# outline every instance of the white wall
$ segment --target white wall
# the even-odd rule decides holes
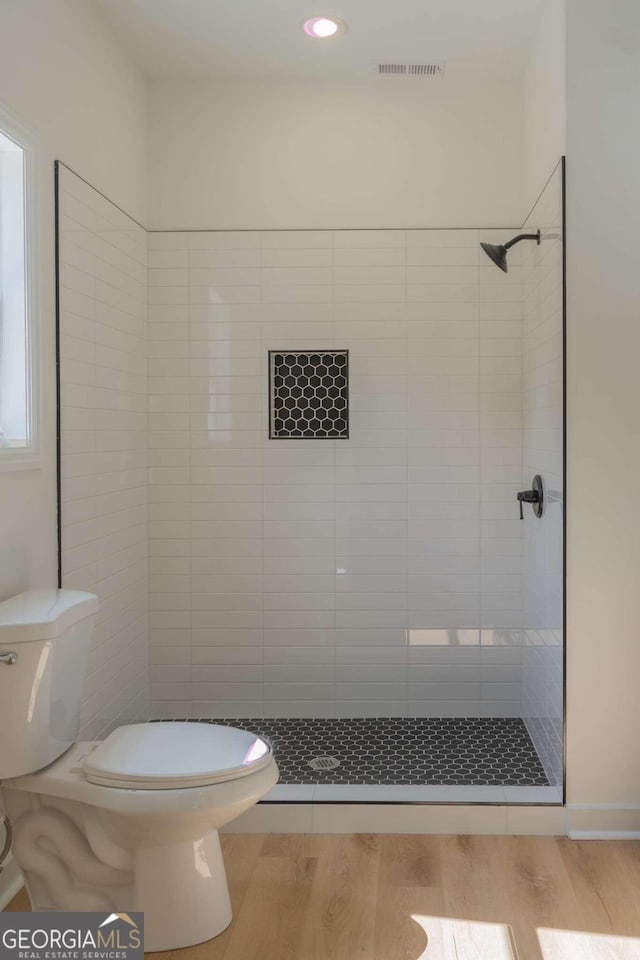
[[[4,0],[0,9],[0,96],[41,138],[46,161],[52,155],[64,161],[131,215],[144,222],[146,213],[146,86],[141,75],[108,25],[94,10],[92,4],[75,0]],[[52,170],[46,169],[45,179],[52,177]]]
[[[374,80],[366,84],[264,83],[189,84],[155,83],[150,86],[150,138],[149,143],[150,227],[157,229],[264,229],[497,226],[521,222],[521,93],[518,87],[484,81],[475,88],[448,77],[441,80],[404,81]]]
[[[40,335],[39,342],[43,386],[42,467],[36,470],[0,473],[0,599],[33,586],[53,583],[56,575],[55,474],[53,159],[60,157],[136,217],[146,216],[145,164],[146,92],[141,77],[107,27],[84,0],[4,0],[0,8],[0,99],[21,121],[33,129],[40,146],[40,164],[38,216],[39,238],[38,282]]]
[[[523,217],[527,215],[559,159],[565,152],[565,0],[545,0],[542,10],[538,30],[533,42],[523,84],[523,154],[522,159],[523,181]]]
[[[640,831],[640,695],[640,506],[637,499],[640,470],[638,358],[640,354],[640,128],[636,121],[640,90],[640,7],[636,0],[567,0],[567,24],[568,454],[568,803],[636,805],[635,811],[570,812],[572,828],[595,829],[608,825]]]

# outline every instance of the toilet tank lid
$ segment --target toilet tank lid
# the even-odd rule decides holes
[[[54,639],[75,623],[97,612],[99,608],[98,598],[93,594],[81,591],[61,589],[42,589],[27,591],[0,603],[0,645],[42,640]]]

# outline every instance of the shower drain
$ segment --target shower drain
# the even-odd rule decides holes
[[[322,756],[316,757],[308,761],[308,766],[315,770],[332,770],[340,766],[340,761],[334,757],[326,756]]]

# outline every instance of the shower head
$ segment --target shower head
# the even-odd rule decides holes
[[[504,245],[495,245],[484,242],[480,244],[482,248],[492,261],[504,272],[508,272],[507,259],[507,251]]]
[[[534,234],[521,234],[515,237],[503,245],[495,245],[482,242],[481,247],[490,259],[504,272],[508,272],[507,257],[507,251],[514,245],[523,240],[532,239],[536,240],[538,245],[541,243],[541,234],[539,230]]]

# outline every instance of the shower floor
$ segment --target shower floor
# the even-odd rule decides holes
[[[549,782],[525,725],[521,719],[448,718],[284,719],[233,718],[204,721],[247,729],[271,741],[280,772],[280,785],[387,785],[548,786]],[[309,764],[320,761],[320,770]]]

